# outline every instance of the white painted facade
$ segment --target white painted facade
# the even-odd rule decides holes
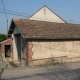
[[[13,56],[14,54],[13,58],[14,56],[14,61],[18,61],[18,57],[17,44],[17,37],[14,35],[19,34],[21,33],[19,31],[16,26],[13,33]]]
[[[21,57],[25,59],[26,59],[26,39],[22,38],[21,40],[21,34],[17,27],[15,27],[12,37],[13,37],[13,49],[14,61],[21,61]],[[21,50],[21,48],[22,48],[22,49]]]
[[[53,12],[45,6],[42,8],[28,19],[33,20],[37,20],[44,21],[53,22],[60,23],[64,23],[66,22],[59,17]]]
[[[18,61],[18,56],[17,52],[18,54],[17,50],[17,46],[16,42],[17,44],[17,40],[14,34],[13,36],[13,57],[14,61]]]

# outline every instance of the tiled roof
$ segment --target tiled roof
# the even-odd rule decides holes
[[[39,21],[24,19],[13,19],[13,22],[17,27],[23,36],[24,38],[33,39],[76,39],[74,38],[79,39],[80,37],[80,25],[79,24],[75,24],[61,23],[48,22],[44,21]]]
[[[1,42],[0,43],[1,44],[2,44],[8,41],[11,41],[12,39],[13,38],[9,38]]]

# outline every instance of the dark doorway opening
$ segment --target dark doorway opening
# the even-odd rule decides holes
[[[5,45],[5,59],[7,57],[11,57],[11,45]]]

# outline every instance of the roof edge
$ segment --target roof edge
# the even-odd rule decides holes
[[[13,21],[15,25],[15,28],[16,26],[19,31],[22,37],[24,38],[24,36],[20,29],[18,28],[16,22],[15,24],[15,20],[17,20],[17,18],[13,18]]]

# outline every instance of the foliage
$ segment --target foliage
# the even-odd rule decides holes
[[[5,34],[0,34],[0,42],[6,40],[7,39],[7,35]]]

